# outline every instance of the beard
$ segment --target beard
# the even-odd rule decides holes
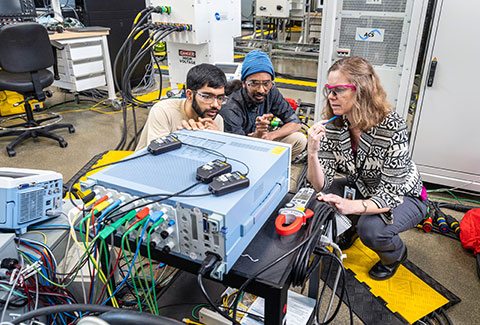
[[[192,107],[196,114],[201,118],[203,118],[205,114],[205,112],[201,110],[200,106],[199,106],[197,101],[195,97],[196,96],[194,96],[192,104]]]
[[[251,100],[257,104],[260,104],[264,102],[266,98],[267,94],[268,93],[264,93],[254,92],[250,97]]]
[[[211,112],[213,112],[218,113],[218,109],[214,108],[203,111],[202,110],[199,105],[195,97],[194,96],[192,103],[192,107],[195,112],[199,117],[200,118],[205,118],[206,113]],[[212,119],[214,119],[213,117]],[[216,115],[215,116],[216,118]]]

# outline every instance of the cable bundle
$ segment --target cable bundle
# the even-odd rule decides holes
[[[441,202],[429,201],[428,203],[427,214],[424,218],[423,224],[416,227],[422,228],[426,232],[433,231],[455,239],[459,240],[459,235],[460,231],[459,222],[455,218],[450,215],[444,213],[441,208],[446,208],[455,210],[465,212],[475,207],[473,207],[456,204],[453,204]]]
[[[317,254],[311,262],[311,258],[315,250],[320,243],[320,237],[324,234],[325,230],[326,221],[331,220],[335,221],[335,213],[333,208],[328,204],[317,201],[316,200],[315,214],[316,216],[308,226],[303,238],[308,241],[300,247],[296,256],[294,266],[292,272],[292,284],[295,286],[303,286],[305,282],[318,264],[319,257]],[[332,225],[336,224],[334,221]]]
[[[325,257],[329,257],[330,261],[335,261],[339,268],[337,275],[337,280],[342,276],[342,285],[337,305],[332,315],[321,324],[327,324],[334,320],[339,311],[344,295],[346,296],[350,317],[350,323],[353,324],[353,316],[350,302],[346,286],[346,272],[340,257],[342,257],[342,253],[338,246],[325,236],[326,230],[325,225],[332,227],[331,233],[333,238],[337,238],[336,221],[336,210],[329,204],[322,202],[316,201],[316,205],[313,209],[315,210],[316,217],[309,226],[305,234],[306,240],[305,244],[301,246],[297,254],[292,272],[292,284],[295,286],[303,286],[313,272],[318,269],[320,271],[319,265]],[[331,274],[332,262],[330,262],[321,292],[317,297],[314,312],[318,322],[320,323],[319,311],[327,284],[328,278]],[[333,303],[333,298],[337,290],[337,282],[332,289],[332,296],[330,302]],[[325,318],[330,314],[330,308],[328,308]],[[326,247],[332,247],[332,253]]]
[[[0,305],[2,306],[1,323],[5,320],[6,313],[8,308],[16,308],[25,307],[26,311],[35,310],[43,306],[69,304],[76,303],[75,297],[66,289],[75,273],[75,268],[69,274],[61,274],[57,273],[57,263],[52,251],[46,243],[46,236],[45,243],[34,240],[20,237],[16,239],[19,246],[20,261],[10,258],[2,259],[0,287],[8,292],[5,299],[0,300]],[[53,317],[49,317],[48,321],[51,322],[59,321],[63,323],[72,321],[76,318],[67,313],[60,313]],[[31,231],[39,233],[45,236],[44,234],[37,231]],[[36,255],[29,253],[33,251]]]
[[[197,280],[201,288],[204,295],[214,309],[223,316],[234,324],[240,324],[237,320],[237,307],[245,289],[249,284],[261,274],[293,253],[298,251],[293,268],[293,285],[303,285],[313,271],[318,266],[319,260],[318,255],[323,256],[328,255],[339,264],[343,277],[343,285],[340,298],[334,314],[324,324],[331,322],[336,316],[339,310],[342,300],[344,294],[346,294],[349,307],[350,317],[350,323],[353,324],[353,316],[346,289],[346,273],[341,261],[337,256],[325,249],[326,243],[320,239],[324,239],[325,226],[328,220],[335,221],[335,210],[328,204],[316,200],[316,206],[312,209],[315,213],[314,217],[310,218],[310,222],[303,236],[303,240],[295,247],[261,269],[254,274],[243,283],[235,294],[231,316],[217,306],[209,296],[203,286],[202,280],[203,272],[199,272]],[[208,255],[203,264],[201,269],[203,269],[208,265],[212,265],[215,255]],[[315,311],[319,310],[318,306],[321,302],[321,297],[317,299]],[[332,226],[335,227],[336,223],[332,221]],[[335,237],[336,229],[332,231]],[[313,261],[309,260],[313,255]]]
[[[122,110],[124,123],[123,127],[124,129],[122,137],[115,150],[129,150],[137,144],[137,138],[141,130],[137,130],[135,109],[132,109],[132,115],[134,127],[134,136],[131,142],[127,144],[127,109],[129,106],[136,107],[143,107],[148,108],[155,104],[160,99],[162,90],[162,76],[160,72],[160,86],[159,95],[157,99],[153,101],[145,101],[138,98],[134,95],[131,84],[131,78],[136,68],[146,54],[151,55],[151,61],[159,65],[154,53],[153,48],[158,42],[164,39],[169,35],[175,32],[182,32],[188,30],[187,25],[153,24],[148,21],[152,13],[169,14],[170,10],[163,7],[148,7],[140,12],[137,16],[132,25],[132,30],[122,45],[114,61],[113,68],[115,86],[120,91],[120,95],[122,99]],[[147,35],[147,39],[140,47],[137,52],[133,55],[134,44],[139,41],[142,35]],[[117,76],[117,66],[121,65],[120,76]],[[153,67],[147,69],[147,73],[152,75]]]

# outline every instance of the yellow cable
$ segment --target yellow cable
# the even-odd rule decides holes
[[[95,215],[96,212],[99,212],[106,208],[108,206],[109,206],[111,202],[108,202],[108,199],[98,204],[98,206],[95,206],[94,211],[90,212],[93,213]],[[87,220],[86,233],[85,242],[88,247],[89,241],[89,230],[90,226],[91,214],[90,216]],[[95,226],[94,224],[93,226]]]
[[[136,25],[137,24],[139,19],[141,16],[142,12],[139,12],[136,17],[134,21],[134,25]]]
[[[97,197],[94,197],[91,201],[87,202],[84,206],[84,208],[87,208],[96,202],[98,199]]]
[[[43,236],[44,240],[44,244],[47,245],[47,237],[43,232],[37,231],[30,231],[26,232],[26,234],[31,233],[37,233]]]
[[[92,109],[98,106],[108,100],[110,99],[105,99],[103,100],[102,100],[95,104],[91,107],[88,109]],[[118,94],[117,92],[116,95]]]
[[[63,114],[68,113],[84,112],[85,111],[91,110],[96,112],[105,113],[105,112],[100,111],[93,109],[95,108],[101,104],[109,100],[109,98],[108,98],[100,101],[92,106],[88,108],[79,109],[62,111],[61,113]],[[112,113],[117,113],[122,112],[120,111],[118,112],[109,112]],[[118,92],[115,94],[118,95]]]
[[[134,40],[136,40],[145,32],[143,30],[139,32],[134,38]]]
[[[181,320],[186,324],[202,325],[204,325],[203,323],[199,323],[191,320],[189,318],[185,318]]]
[[[70,234],[74,242],[85,252],[88,250],[85,247],[79,243],[76,237],[75,232],[74,225],[76,220],[81,213],[81,211],[79,211],[70,222]],[[89,254],[89,256],[95,267],[98,271],[100,278],[105,285],[107,282],[106,278],[103,272],[99,267],[98,264]],[[117,308],[119,308],[119,305],[115,297],[112,297],[112,305]],[[112,293],[110,286],[107,285],[107,292],[108,290],[110,296],[112,296],[113,291]]]
[[[142,50],[147,44],[147,43],[151,43],[154,41],[152,39],[148,38],[141,47]]]

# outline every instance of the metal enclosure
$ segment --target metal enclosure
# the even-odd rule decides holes
[[[254,8],[254,0],[241,0],[241,16],[242,22],[250,22],[253,20]]]
[[[437,4],[426,60],[417,108],[411,139],[411,144],[412,155],[425,181],[477,191],[480,191],[480,164],[479,135],[478,130],[480,118],[480,112],[476,97],[478,89],[478,67],[473,60],[459,56],[458,49],[468,49],[468,58],[480,58],[480,44],[478,40],[480,2],[471,0],[459,2],[445,1],[440,0]],[[427,85],[430,73],[430,67],[434,57],[438,60],[432,86]]]
[[[255,13],[257,17],[269,17],[288,18],[290,14],[290,11],[292,7],[292,0],[256,0],[255,9]]]
[[[178,84],[184,84],[188,70],[195,65],[202,63],[233,62],[233,38],[241,35],[241,2],[237,0],[206,0],[202,1],[194,0],[147,0],[145,4],[156,6],[171,6],[171,13],[152,14],[152,22],[170,24],[191,25],[191,30],[174,33],[166,38],[170,82],[173,90]]]
[[[366,58],[373,64],[385,90],[389,101],[400,115],[405,117],[408,111],[409,100],[413,82],[427,4],[428,0],[382,0],[378,1],[368,0],[326,0],[324,4],[318,72],[318,81],[316,103],[315,120],[319,121],[324,101],[322,89],[327,79],[328,68],[336,61],[346,56],[358,56]]]
[[[0,170],[0,230],[5,231],[14,230],[18,233],[22,234],[26,232],[28,226],[53,218],[54,216],[48,214],[48,211],[59,211],[62,207],[62,190],[63,182],[62,175],[52,171],[29,169],[1,167]]]
[[[120,197],[132,198],[159,193],[175,193],[196,183],[196,172],[197,168],[224,155],[232,166],[232,170],[248,174],[249,187],[222,196],[204,195],[209,193],[207,184],[199,184],[185,194],[202,196],[198,197],[178,196],[168,198],[160,203],[154,203],[150,197],[144,200],[149,202],[150,212],[165,210],[164,222],[153,234],[156,247],[165,250],[167,246],[170,253],[201,263],[207,252],[214,252],[223,258],[212,273],[213,277],[221,279],[224,273],[228,272],[277,206],[288,191],[290,172],[290,145],[221,132],[180,130],[175,133],[183,144],[181,148],[158,155],[148,155],[111,166],[89,176],[83,186],[93,186],[100,191],[100,195],[110,192],[114,201]],[[148,152],[146,147],[134,154],[138,156]],[[169,235],[161,237],[162,231],[167,231]]]

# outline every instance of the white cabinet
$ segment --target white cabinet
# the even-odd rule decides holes
[[[54,81],[54,86],[69,89],[76,92],[99,87],[106,85],[106,81],[104,61],[102,46],[102,37],[92,37],[94,38],[72,39],[58,41],[64,46],[64,50],[57,50],[57,61],[60,80]]]
[[[444,0],[438,2],[428,51],[426,59],[428,63],[425,69],[411,140],[411,147],[413,159],[418,166],[425,181],[473,190],[480,191],[480,106],[478,98],[479,88],[478,76],[480,69],[476,61],[480,56],[480,42],[478,41],[480,2],[472,0],[457,2]],[[432,86],[427,85],[431,63],[434,58],[438,60]]]

